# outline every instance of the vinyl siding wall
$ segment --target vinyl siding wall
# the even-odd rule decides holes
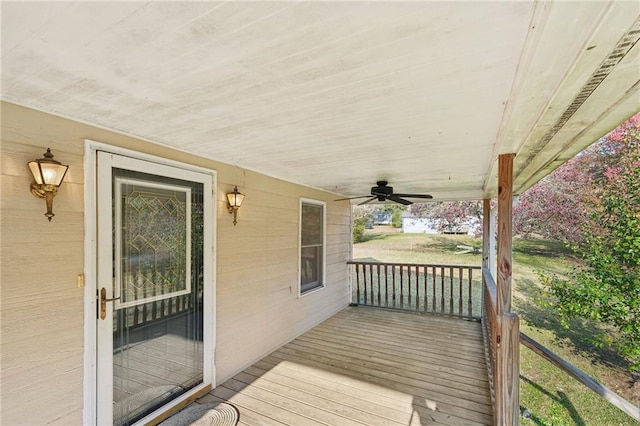
[[[332,202],[336,195],[290,183],[87,125],[7,103],[1,103],[1,182],[0,292],[1,344],[0,424],[81,424],[83,407],[84,289],[77,286],[77,275],[84,273],[84,140],[89,139],[210,169],[217,170],[217,316],[216,369],[218,383],[342,309],[348,302],[348,271],[346,263],[350,256],[350,204]],[[299,197],[327,201],[327,254],[326,289],[298,298]],[[32,180],[26,163],[40,156],[49,146],[58,160],[71,167],[54,202],[54,219],[49,223],[44,216],[45,202],[30,195],[29,186]],[[238,214],[238,225],[234,227],[226,208],[226,194],[235,184],[247,197]]]

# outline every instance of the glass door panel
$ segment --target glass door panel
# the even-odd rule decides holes
[[[129,425],[141,419],[158,408],[203,382],[203,184],[124,169],[112,168],[112,196],[113,310],[112,357],[113,377],[113,423],[117,425]]]

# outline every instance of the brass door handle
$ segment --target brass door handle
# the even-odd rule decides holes
[[[102,320],[106,319],[106,302],[110,302],[121,299],[119,298],[121,297],[113,298],[107,298],[106,293],[107,295],[106,288],[103,287],[100,291],[100,317]]]

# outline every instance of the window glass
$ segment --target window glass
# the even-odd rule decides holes
[[[301,244],[300,275],[300,293],[303,294],[309,291],[323,286],[324,270],[324,204],[317,204],[303,201],[301,204],[301,234],[300,238]]]

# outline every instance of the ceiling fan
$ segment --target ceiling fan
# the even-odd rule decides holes
[[[383,202],[388,200],[405,205],[410,205],[414,203],[404,198],[415,198],[432,199],[433,197],[428,194],[401,194],[393,192],[393,187],[388,186],[388,182],[384,180],[376,181],[376,186],[371,188],[371,195],[360,196],[335,200],[336,201],[350,200],[362,198],[370,198],[358,204],[361,205],[369,203],[375,200]]]

